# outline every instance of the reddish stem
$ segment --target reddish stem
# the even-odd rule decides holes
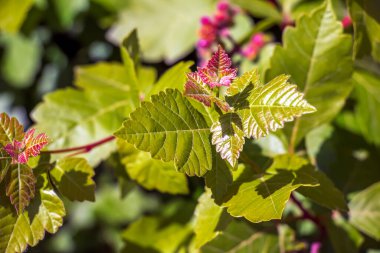
[[[321,243],[325,234],[325,228],[318,217],[310,213],[302,204],[292,193],[291,195],[291,199],[303,213],[303,217],[301,218],[306,219],[311,221],[318,227],[319,231],[319,235],[320,233],[318,240],[312,243],[310,250],[310,253],[318,253],[322,243]]]
[[[52,154],[63,153],[67,153],[77,151],[79,152],[74,153],[75,155],[78,154],[90,152],[93,148],[97,147],[103,144],[111,141],[115,139],[115,137],[114,136],[110,136],[96,142],[81,146],[63,149],[49,150],[43,151],[41,152]]]

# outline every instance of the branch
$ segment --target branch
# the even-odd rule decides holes
[[[81,146],[63,149],[50,150],[42,151],[40,152],[51,154],[63,153],[67,153],[77,151],[75,154],[86,153],[90,152],[93,149],[101,145],[109,142],[114,140],[115,138],[114,136],[110,136],[96,142]]]

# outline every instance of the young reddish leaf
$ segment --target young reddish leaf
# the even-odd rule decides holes
[[[36,179],[33,173],[31,168],[25,164],[19,164],[11,169],[10,179],[6,187],[6,194],[10,199],[11,202],[14,206],[16,210],[17,214],[21,214],[26,207],[28,206],[31,199],[34,198],[35,190]]]
[[[1,113],[0,116],[0,144],[4,145],[15,140],[21,141],[24,135],[24,133],[23,126],[19,123],[17,119],[13,117],[11,118],[5,113]]]
[[[48,138],[46,134],[44,133],[39,134],[34,138],[33,134],[34,136],[35,129],[31,129],[26,132],[23,142],[25,149],[24,154],[28,157],[33,156],[37,156],[40,152],[41,149],[48,144]]]
[[[211,88],[223,86],[229,86],[234,78],[235,78],[237,73],[237,69],[231,67],[232,63],[228,55],[220,45],[217,51],[213,55],[206,67],[198,68],[199,75],[204,83],[208,84]]]
[[[213,102],[222,110],[227,112],[230,108],[230,107],[226,102],[221,100],[215,96],[212,92],[202,80],[197,72],[193,72],[195,73],[188,73],[187,75],[188,79],[185,85],[185,89],[184,94],[189,97],[193,98],[199,101],[205,105],[209,107],[210,107]]]
[[[38,135],[35,139],[34,136],[35,128],[34,130],[33,128],[27,131],[22,142],[15,140],[11,143],[9,143],[3,148],[12,158],[12,163],[19,163],[23,164],[28,162],[29,157],[33,156],[37,156],[42,148],[48,143],[48,138],[46,134],[42,133]]]

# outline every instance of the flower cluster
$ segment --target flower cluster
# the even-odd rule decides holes
[[[200,19],[201,27],[199,31],[199,39],[197,43],[197,50],[198,54],[201,59],[208,59],[214,47],[219,44],[221,38],[229,36],[229,29],[234,23],[234,16],[238,13],[238,9],[232,6],[226,1],[222,1],[218,3],[216,13],[211,17],[205,16]]]
[[[41,149],[48,144],[48,139],[47,135],[43,133],[39,134],[35,137],[34,136],[35,129],[32,128],[26,132],[22,140],[22,141],[15,140],[14,139],[12,143],[8,143],[3,149],[9,154],[12,159],[13,164],[19,163],[23,164],[28,162],[29,157],[31,157],[39,155]]]
[[[241,52],[243,56],[244,56],[250,60],[254,60],[257,56],[260,51],[265,45],[267,43],[270,41],[269,37],[267,36],[263,33],[256,33],[258,34],[253,35],[247,45],[243,48]]]

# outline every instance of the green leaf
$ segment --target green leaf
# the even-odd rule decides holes
[[[95,183],[92,178],[95,175],[94,170],[88,163],[84,158],[67,157],[57,161],[53,169],[51,169],[50,174],[55,186],[57,187],[60,193],[72,201],[82,201],[86,200],[91,201],[95,201]]]
[[[25,164],[16,164],[11,167],[9,182],[7,179],[6,195],[10,198],[11,204],[13,204],[18,214],[21,214],[25,208],[29,205],[30,201],[34,198],[35,194],[35,189],[36,179],[31,168]]]
[[[10,167],[12,160],[8,153],[1,148],[0,149],[0,184],[6,176]],[[1,114],[0,116],[1,118]]]
[[[327,124],[324,124],[310,131],[306,136],[305,143],[308,155],[313,164],[317,163],[315,162],[316,158],[318,154],[326,140],[330,138],[333,133],[334,129],[331,125]]]
[[[231,216],[226,213],[225,209],[215,204],[214,200],[211,197],[211,192],[208,188],[199,198],[197,206],[194,213],[195,219],[194,217],[195,247],[200,248],[206,243],[216,237],[228,224],[231,220]]]
[[[233,0],[232,2],[238,5],[242,8],[246,10],[255,17],[262,18],[269,18],[276,21],[276,22],[281,23],[282,19],[282,15],[275,5],[268,1],[264,0],[254,0],[250,1],[240,0]]]
[[[180,62],[175,65],[165,72],[155,84],[149,93],[150,96],[158,93],[168,88],[181,90],[182,92],[186,78],[186,73],[190,72],[190,68],[194,63],[191,61],[187,61],[185,62]]]
[[[277,230],[278,230],[279,244],[280,252],[295,252],[306,251],[308,245],[304,242],[300,242],[296,240],[296,233],[289,225],[285,224],[279,224]]]
[[[277,236],[269,233],[265,233],[264,231],[251,228],[248,224],[242,222],[234,221],[212,241],[206,244],[201,250],[202,253],[227,252],[226,253],[242,252],[259,253],[263,252],[274,253],[279,253],[279,242]]]
[[[283,36],[284,46],[276,48],[271,60],[271,68],[266,74],[266,79],[270,79],[280,74],[289,74],[291,77],[290,81],[297,84],[299,88],[305,95],[306,100],[317,108],[317,113],[305,116],[295,121],[294,126],[290,129],[286,129],[291,132],[290,145],[295,147],[299,142],[311,129],[331,121],[341,109],[352,87],[351,79],[352,71],[352,49],[351,36],[344,34],[342,26],[336,17],[330,3],[328,3],[310,14],[302,16],[296,23],[296,28],[288,27],[285,31]]]
[[[353,115],[352,115],[355,126],[359,133],[361,133],[368,142],[373,144],[380,145],[380,132],[379,134],[380,122],[380,76],[374,75],[367,71],[358,70],[353,74],[354,85],[355,83],[354,95],[357,101]]]
[[[339,212],[334,212],[332,216],[326,219],[322,220],[327,230],[328,235],[334,250],[334,252],[341,253],[355,253],[359,252],[360,247],[364,241],[364,237],[360,233],[360,232],[353,227]]]
[[[0,145],[4,146],[8,143],[12,142],[14,140],[20,141],[23,139],[24,135],[24,130],[23,126],[19,123],[17,119],[13,117],[9,117],[6,113],[1,113],[0,116]]]
[[[380,240],[380,186],[380,182],[372,185],[364,190],[356,194],[352,199],[349,204],[350,212],[350,223],[366,234],[376,239],[376,240]]]
[[[29,10],[32,6],[34,1],[32,0],[22,0],[18,1],[8,0],[2,0],[1,2],[0,15],[0,31],[4,31],[12,33],[14,33],[18,31],[23,22],[26,17]]]
[[[205,180],[206,186],[210,188],[212,193],[212,197],[219,206],[222,203],[225,196],[228,192],[228,187],[232,184],[233,180],[233,176],[230,169],[226,163],[226,161],[221,158],[219,154],[214,151],[213,158],[212,169],[205,174]]]
[[[135,91],[136,97],[133,96],[135,88],[130,86],[128,82],[129,78],[125,73],[125,69],[121,64],[103,63],[99,63],[91,66],[78,68],[76,72],[76,84],[84,90],[77,90],[69,88],[56,91],[45,96],[44,102],[38,105],[31,114],[36,123],[36,128],[41,132],[45,132],[52,141],[48,149],[55,149],[79,146],[99,140],[109,136],[117,129],[125,118],[135,107],[135,101],[138,101],[138,95]],[[110,142],[103,145],[92,150],[87,154],[83,155],[89,161],[91,165],[95,165],[109,156],[111,152],[115,150],[116,146],[114,142]],[[63,157],[55,155],[53,158],[55,160]]]
[[[266,136],[271,131],[275,131],[284,126],[284,122],[291,121],[296,117],[298,117],[304,114],[315,112],[315,108],[306,102],[303,98],[303,94],[296,90],[297,86],[287,83],[289,77],[284,75],[280,75],[265,85],[258,83],[254,87],[251,82],[246,84],[248,84],[243,91],[225,99],[228,101],[233,101],[232,103],[238,115],[240,116],[245,136],[249,138],[253,137],[256,139]],[[250,80],[259,80],[259,77],[255,77]]]
[[[1,70],[4,80],[8,82],[11,85],[17,88],[24,88],[28,87],[32,85],[40,65],[42,49],[40,40],[37,35],[38,34],[33,34],[30,38],[26,37],[21,34],[5,34],[2,38],[2,43],[5,47],[5,51],[4,55],[2,59]]]
[[[310,175],[306,161],[290,157],[285,155],[276,157],[270,168],[268,168],[264,174],[254,174],[251,167],[245,168],[238,178],[234,182],[230,189],[230,194],[223,205],[227,207],[227,212],[235,217],[244,217],[250,221],[255,223],[275,219],[281,219],[283,211],[292,191],[302,186],[314,187],[319,185],[317,180],[314,175]]]
[[[135,28],[127,37],[123,39],[121,46],[121,54],[125,65],[127,65],[130,58],[133,62],[136,67],[139,63],[140,54],[140,50],[138,38],[137,31]]]
[[[63,223],[63,218],[65,215],[65,211],[63,203],[51,188],[48,182],[46,175],[38,177],[36,196],[22,214],[16,215],[9,201],[5,196],[5,185],[1,183],[0,200],[0,223],[2,228],[2,232],[0,238],[0,251],[6,253],[21,252],[25,251],[28,245],[35,246],[39,241],[43,239],[46,231],[50,233],[56,233],[58,229]]]
[[[113,26],[108,34],[108,38],[117,44],[128,34],[134,29],[138,30],[144,59],[150,62],[158,62],[164,60],[168,62],[173,62],[191,52],[197,39],[197,34],[196,32],[199,27],[199,20],[201,16],[211,14],[214,7],[214,0],[209,0],[175,1],[169,0],[159,1],[161,2],[146,0],[130,0],[127,8],[122,10],[118,20]],[[155,27],[165,27],[165,29],[151,29]]]
[[[72,25],[73,26],[76,16],[81,12],[85,11],[89,6],[89,0],[52,0],[51,4],[53,5],[55,10],[56,10],[55,15],[58,19],[59,23],[62,27],[69,29]]]
[[[123,124],[122,128],[115,133],[117,137],[121,138],[134,145],[141,150],[150,152],[153,158],[160,159],[164,161],[170,161],[174,160],[176,167],[180,170],[191,176],[195,175],[201,176],[211,169],[212,158],[211,155],[211,146],[209,138],[210,133],[210,129],[203,117],[178,90],[167,89],[167,90],[151,97],[151,102],[143,102],[141,107],[137,108]]]
[[[144,217],[132,223],[122,234],[122,238],[127,242],[122,252],[135,252],[148,253],[159,252],[174,253],[177,249],[191,233],[191,229],[190,226],[174,222],[167,224],[164,219],[156,217]]]
[[[344,194],[340,190],[336,188],[334,184],[323,172],[316,169],[311,166],[309,168],[310,174],[318,180],[320,186],[312,187],[300,187],[296,191],[309,198],[313,201],[325,207],[332,209],[337,209],[345,211],[349,211],[346,203]]]
[[[228,114],[221,115],[218,121],[214,122],[211,127],[212,137],[212,144],[216,146],[216,151],[220,153],[222,159],[228,161],[231,166],[234,167],[236,166],[237,162],[244,145],[245,141],[242,122],[238,114],[234,113],[226,113]]]
[[[176,170],[172,162],[165,162],[151,158],[149,153],[137,150],[131,145],[123,141],[118,141],[118,149],[122,163],[130,178],[137,181],[140,185],[149,190],[153,190],[154,189],[164,193],[177,194],[186,194],[189,192],[187,180],[185,175],[177,171]]]
[[[375,0],[349,0],[348,3],[350,11],[351,16],[353,20],[354,32],[354,54],[356,58],[364,58],[367,56],[372,56],[376,61],[380,62],[380,11],[378,7],[378,2]]]

